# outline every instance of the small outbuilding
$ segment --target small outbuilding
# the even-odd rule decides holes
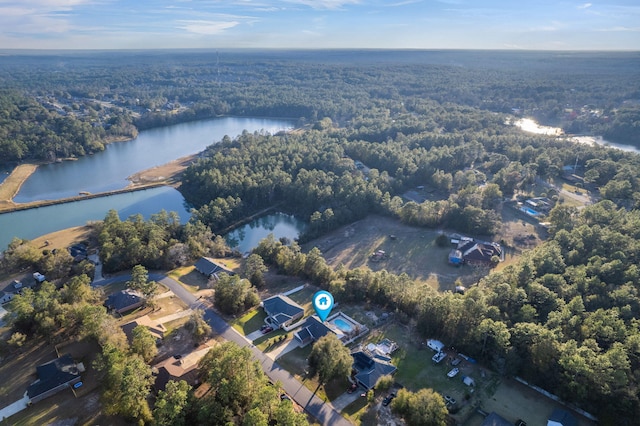
[[[433,339],[428,339],[426,345],[431,349],[436,352],[441,352],[444,348],[445,346],[441,341]]]

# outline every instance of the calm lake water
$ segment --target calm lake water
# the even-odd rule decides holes
[[[88,221],[103,220],[110,209],[116,209],[123,220],[132,215],[140,213],[146,218],[164,209],[168,211],[176,211],[180,216],[182,224],[189,220],[190,214],[184,205],[184,199],[178,191],[170,187],[160,187],[151,189],[91,199],[8,213],[0,214],[0,251],[5,249],[14,236],[24,239],[32,239],[45,234],[71,227],[85,225]]]
[[[81,158],[77,161],[58,163],[40,167],[24,184],[15,201],[22,202],[45,199],[56,199],[77,195],[80,191],[97,192],[124,188],[128,185],[127,177],[134,173],[202,150],[226,135],[233,137],[245,130],[252,132],[264,130],[272,133],[293,127],[293,121],[282,120],[247,118],[221,118],[180,124],[141,132],[137,140],[109,145],[104,152]],[[81,226],[89,221],[102,220],[110,209],[118,210],[121,220],[139,212],[146,218],[162,209],[178,212],[183,222],[188,220],[189,214],[181,194],[173,188],[162,187],[152,189],[9,213],[0,214],[0,251],[4,250],[13,237],[32,239],[44,234],[75,226]]]
[[[229,246],[236,249],[242,253],[250,251],[257,246],[259,242],[270,234],[274,234],[275,239],[279,239],[285,237],[292,240],[298,237],[306,228],[306,224],[293,216],[280,212],[258,218],[235,230],[226,235],[226,239]]]
[[[253,118],[226,117],[185,123],[143,131],[132,141],[111,144],[106,147],[105,151],[73,161],[43,165],[24,183],[14,200],[19,203],[47,199],[59,199],[77,195],[83,191],[94,193],[120,189],[128,185],[127,177],[139,171],[163,164],[178,158],[200,152],[208,146],[219,141],[226,135],[234,137],[242,133],[245,129],[251,132],[263,130],[272,133],[293,127],[293,121]]]

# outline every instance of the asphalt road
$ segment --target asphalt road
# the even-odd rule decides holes
[[[192,309],[202,309],[204,313],[204,318],[211,327],[213,331],[229,341],[234,342],[242,347],[248,347],[252,352],[255,359],[259,361],[265,373],[274,382],[280,382],[285,392],[311,415],[324,425],[331,426],[349,426],[353,425],[336,411],[331,404],[326,403],[308,389],[287,371],[265,355],[243,336],[234,329],[212,309],[206,305],[176,281],[162,274],[150,273],[149,278],[166,286],[179,298]],[[93,283],[99,286],[129,280],[131,276],[119,276],[114,278],[102,279]]]

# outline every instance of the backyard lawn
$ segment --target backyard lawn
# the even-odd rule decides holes
[[[245,336],[257,330],[259,330],[262,325],[265,324],[266,315],[263,308],[258,307],[249,311],[241,317],[230,322],[233,328]]]
[[[186,267],[177,268],[169,272],[168,275],[175,280],[179,282],[192,293],[209,288],[208,284],[209,280],[204,275],[197,271],[196,271],[194,266],[184,266]]]

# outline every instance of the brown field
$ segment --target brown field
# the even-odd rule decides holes
[[[11,173],[0,185],[0,211],[14,206],[12,199],[18,192],[23,183],[34,173],[38,166],[34,164],[23,164],[16,167]]]
[[[93,228],[86,224],[85,226],[81,226],[69,228],[48,234],[35,238],[32,242],[36,247],[43,248],[45,247],[49,249],[65,249],[74,244],[82,242],[91,242],[94,237],[92,232]],[[44,242],[48,241],[48,245]]]
[[[197,159],[198,154],[184,157],[172,161],[163,165],[157,166],[137,173],[127,178],[131,183],[131,185],[135,186],[153,183],[164,182],[171,185],[179,186],[178,176]]]
[[[305,250],[315,246],[319,248],[331,266],[336,267],[341,264],[348,268],[368,267],[375,271],[384,269],[395,274],[405,273],[416,280],[427,283],[434,288],[441,290],[453,290],[455,281],[459,279],[468,286],[473,284],[488,273],[490,269],[467,266],[457,267],[448,264],[447,257],[452,247],[438,247],[435,243],[435,238],[443,231],[409,226],[390,218],[372,215],[364,219],[334,231],[305,245]],[[534,223],[511,209],[505,209],[502,228],[496,237],[482,237],[496,241],[504,240],[507,245],[505,262],[499,268],[515,261],[523,249],[532,248],[543,241]],[[386,251],[386,258],[378,262],[371,261],[370,255],[378,250]]]

